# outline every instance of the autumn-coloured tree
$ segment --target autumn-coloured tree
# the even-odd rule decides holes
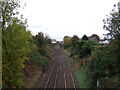
[[[19,2],[15,2],[13,0],[9,0],[2,2],[1,0],[0,3],[2,3],[2,5],[0,5],[2,13],[2,21],[1,19],[2,25],[2,82],[3,88],[14,88],[23,87],[24,85],[23,75],[24,75],[23,71],[24,65],[25,60],[27,60],[27,56],[30,51],[30,42],[29,42],[32,38],[30,31],[27,31],[26,28],[26,22],[24,22],[16,17],[14,16],[17,15],[19,13],[17,9],[20,5]]]
[[[75,48],[76,48],[77,42],[79,39],[80,38],[76,35],[74,35],[71,39],[71,46]]]
[[[68,36],[65,36],[63,40],[64,42],[64,48],[69,48],[70,46],[70,42],[72,38]]]

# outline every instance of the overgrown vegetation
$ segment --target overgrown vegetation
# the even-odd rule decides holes
[[[12,0],[8,0],[5,2],[0,1],[0,6],[2,14],[2,16],[1,14],[2,19],[0,23],[2,23],[2,82],[3,88],[17,88],[24,87],[25,83],[24,78],[24,76],[29,67],[30,66],[26,63],[30,61],[31,61],[35,63],[44,70],[46,69],[49,63],[52,56],[52,48],[51,39],[47,36],[43,36],[45,35],[41,32],[34,36],[32,36],[31,32],[27,30],[27,20],[23,21],[22,17],[22,15],[20,20],[16,17],[19,13],[18,9],[20,6],[20,2],[15,2]],[[74,35],[73,37],[65,36],[64,39],[64,48],[68,50],[70,52],[70,56],[75,63],[76,61],[79,66],[76,70],[76,73],[78,77],[78,80],[80,80],[80,87],[83,88],[95,88],[96,86],[101,87],[110,87],[115,84],[110,85],[113,81],[116,85],[112,87],[120,87],[120,54],[119,56],[120,50],[120,9],[119,7],[120,3],[118,3],[118,5],[114,5],[114,9],[110,12],[110,16],[108,16],[106,20],[103,20],[104,24],[104,29],[108,31],[108,32],[105,36],[105,40],[109,41],[108,42],[107,44],[99,44],[98,42],[90,41],[88,37],[85,34],[80,41],[78,36]],[[99,38],[96,34],[91,35]],[[99,82],[99,85],[97,85],[97,82]],[[118,7],[118,9],[115,8]],[[1,45],[0,48],[1,50]],[[103,84],[106,83],[108,84]]]
[[[52,57],[52,45],[51,40],[48,36],[44,37],[44,34],[41,32],[40,32],[35,36],[33,36],[33,39],[31,45],[32,43],[32,49],[31,47],[32,51],[29,55],[30,59],[37,63],[39,66],[42,66],[40,67],[44,69],[47,68],[49,62]]]
[[[77,74],[77,80],[78,78],[80,88],[92,88],[96,86],[96,78],[93,77],[93,73],[88,71],[90,71],[90,67],[89,69],[88,65],[85,65],[80,68],[75,70],[76,76]]]
[[[114,8],[110,14],[110,15],[106,20],[102,20],[104,21],[104,29],[108,31],[108,34],[105,35],[105,39],[108,41],[108,45],[106,45],[106,46],[101,48],[99,47],[95,50],[92,52],[91,59],[92,66],[91,64],[91,69],[94,70],[94,74],[97,79],[99,79],[100,85],[98,86],[103,88],[103,83],[107,82],[109,84],[106,86],[104,86],[105,87],[109,87],[107,88],[111,87],[111,83],[114,82],[116,82],[116,85],[114,86],[112,84],[112,87],[116,87],[120,87],[120,83],[119,78],[120,74],[119,70],[120,66],[119,61],[120,55],[119,57],[120,49],[120,9],[118,6],[118,11],[114,10],[116,9],[116,5],[114,5]],[[117,4],[119,5],[119,3]]]
[[[94,49],[96,45],[97,45],[99,44],[93,41],[89,40],[88,40],[87,36],[84,35],[82,39],[82,40],[77,39],[76,41],[73,39],[71,39],[75,37],[71,37],[70,41],[69,42],[68,40],[69,44],[69,48],[63,47],[66,49],[70,52],[70,56],[74,63],[76,63],[78,67],[77,67],[75,71],[76,71],[76,73],[79,83],[80,88],[92,88],[96,86],[96,78],[94,76],[93,72],[91,72],[91,69],[89,67],[90,62],[88,61],[90,61],[90,57],[92,52]],[[70,43],[70,42],[74,42],[74,46],[73,44],[72,46],[73,43]],[[69,38],[68,36],[66,39]],[[72,41],[73,40],[75,41]]]
[[[29,41],[32,38],[30,33],[27,31],[26,31],[25,27],[24,27],[20,25],[12,25],[8,27],[7,27],[5,31],[3,31],[3,50],[2,48],[3,57],[2,55],[3,61],[2,63],[3,67],[3,76],[2,74],[3,82],[3,87],[15,87],[20,86],[22,87],[24,83],[22,82],[23,80],[22,75],[23,77],[22,69],[24,68],[24,64],[26,57],[27,59],[26,55],[30,52]]]
[[[108,31],[108,34],[105,35],[105,40],[106,40],[109,42],[105,44],[100,44],[97,42],[95,42],[88,40],[88,38],[85,34],[82,38],[82,40],[76,40],[76,42],[73,38],[75,37],[64,37],[64,42],[65,46],[64,48],[68,50],[70,52],[70,56],[73,60],[75,63],[76,61],[80,68],[81,66],[82,68],[83,69],[79,68],[76,70],[78,71],[77,74],[79,81],[80,79],[80,84],[84,86],[79,86],[82,88],[84,87],[91,88],[93,87],[94,89],[97,85],[97,87],[108,88],[115,87],[113,88],[120,87],[120,65],[119,61],[120,55],[119,56],[120,50],[120,8],[116,9],[116,7],[118,6],[114,5],[114,9],[111,11],[110,16],[108,16],[106,20],[102,20],[104,21],[104,29]],[[93,76],[96,83],[96,85],[95,84],[90,86],[86,84],[86,86],[82,83],[93,83],[92,78]],[[89,72],[90,73],[92,72],[91,76],[88,80],[87,78],[89,77],[88,74]],[[92,58],[90,60],[86,60],[87,56],[88,57]],[[111,85],[112,82],[115,82],[116,84]],[[86,78],[86,81],[87,82],[84,82],[84,78]],[[106,82],[108,83],[104,85],[102,84]],[[83,72],[85,76],[83,77]],[[97,35],[93,35],[91,36],[95,36]],[[70,42],[74,42],[74,46],[73,43]],[[91,81],[89,80],[91,77]],[[97,38],[99,38],[98,35]],[[88,66],[89,70],[87,68]],[[87,70],[88,73],[86,73]],[[118,5],[120,4],[119,2]],[[117,10],[119,11],[116,11]],[[75,41],[72,41],[73,40]],[[80,75],[82,76],[79,76]]]
[[[20,2],[14,2],[13,0],[9,0],[4,2],[0,1],[0,6],[2,13],[2,22],[1,20],[2,26],[2,82],[3,88],[17,88],[24,87],[25,83],[24,78],[26,67],[28,67],[28,64],[25,63],[28,62],[31,60],[31,61],[36,63],[37,65],[43,69],[45,69],[48,65],[49,62],[51,58],[52,52],[51,39],[50,39],[46,36],[45,38],[44,35],[42,33],[38,33],[38,35],[34,36],[32,36],[30,31],[27,30],[27,24],[26,20],[24,21],[21,19],[23,18],[19,19],[14,15],[20,14],[19,13],[17,9],[20,7]]]

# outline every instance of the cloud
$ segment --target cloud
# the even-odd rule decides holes
[[[62,39],[65,35],[71,36],[75,34],[81,37],[85,34],[89,36],[94,33],[98,34],[101,37],[103,37],[103,34],[107,32],[103,30],[103,24],[102,20],[106,18],[106,15],[110,15],[109,14],[112,9],[114,4],[115,4],[120,0],[27,0],[25,1],[27,5],[25,10],[21,10],[21,13],[23,13],[24,17],[28,19],[28,21],[29,29],[34,33],[32,34],[37,34],[37,32],[41,32],[40,31],[48,34],[51,38],[55,38],[59,40],[63,40]]]

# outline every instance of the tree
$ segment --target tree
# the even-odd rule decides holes
[[[79,39],[79,37],[75,35],[74,35],[71,40],[71,46],[75,48],[76,48],[77,42]]]
[[[109,53],[108,53],[107,49],[103,49],[105,50],[96,50],[92,52],[91,57],[91,61],[89,65],[94,74],[94,77],[97,78],[103,77],[110,76],[110,70],[112,70],[112,67],[110,63]]]
[[[7,0],[9,1],[0,1],[1,5],[0,6],[2,14],[2,29],[6,29],[4,28],[6,27],[10,24],[14,22],[11,21],[14,21],[12,20],[15,15],[19,14],[19,11],[18,13],[17,8],[21,7],[20,6],[20,2],[18,1],[16,1],[16,2],[12,0]]]
[[[26,22],[25,22],[21,20],[14,16],[20,12],[16,9],[19,7],[20,7],[20,2],[16,2],[12,0],[8,0],[4,2],[0,1],[1,5],[0,6],[2,13],[2,21],[1,19],[2,27],[2,71],[3,69],[2,76],[2,82],[3,88],[12,88],[23,87],[24,85],[23,77],[24,73],[23,74],[24,63],[26,59],[27,61],[27,56],[30,51],[30,41],[32,38],[30,31],[27,31],[26,28]]]
[[[65,36],[63,40],[64,44],[64,48],[66,48],[66,49],[70,47],[70,42],[72,38],[68,36]]]
[[[88,40],[88,38],[85,34],[82,38],[82,40]]]
[[[86,40],[88,41],[84,40],[79,40],[77,43],[77,48],[76,46],[77,54],[78,54],[80,58],[86,57],[90,55],[91,55],[91,52],[95,49],[93,48],[94,46],[92,45],[97,44],[93,41]]]
[[[13,88],[19,87],[23,87],[24,83],[23,82],[23,75],[24,75],[22,71],[24,67],[24,63],[27,57],[26,57],[30,51],[30,44],[29,40],[33,39],[32,38],[31,35],[29,31],[26,31],[26,27],[18,24],[14,25],[10,25],[8,26],[3,34],[3,38],[6,44],[1,45],[3,46],[2,54],[3,52],[2,57],[3,61],[2,62],[3,66],[2,70],[3,68],[3,74],[2,72],[3,76],[2,74],[3,78],[2,76],[3,79],[2,84],[3,82],[3,87],[15,87]]]
[[[118,10],[117,12],[116,10],[116,5],[114,5],[114,9],[112,9],[111,13],[110,11],[110,16],[107,16],[107,17],[106,21],[105,19],[103,20],[104,24],[103,28],[109,32],[105,35],[105,38],[110,41],[111,40],[115,38],[118,33],[119,35],[120,31],[120,7],[119,9],[120,4],[119,6],[120,2],[119,1],[118,6],[119,4],[117,11]]]
[[[109,61],[109,65],[108,67],[110,68],[104,68],[108,70],[107,72],[109,72],[109,75],[106,76],[112,75],[111,76],[120,76],[120,68],[119,70],[120,66],[120,62],[119,64],[120,60],[120,54],[119,56],[120,50],[120,2],[118,2],[118,5],[114,5],[114,7],[110,13],[110,15],[106,17],[108,18],[103,20],[104,24],[103,28],[107,31],[109,32],[106,34],[105,35],[105,39],[108,40],[109,44],[107,45],[108,49],[108,50],[107,54],[104,55],[110,54],[109,55],[109,59],[108,57]],[[119,85],[118,85],[120,88],[120,77],[119,77],[118,83]],[[118,7],[117,9],[115,8]]]
[[[47,53],[52,50],[49,50],[52,47],[52,42],[51,42],[51,39],[48,38],[48,37],[44,37],[44,34],[42,32],[38,32],[38,34],[36,36],[33,37],[34,39],[34,43],[38,46],[39,49],[39,53],[42,55],[47,57],[50,58],[50,55]],[[49,49],[48,48],[49,48]],[[49,51],[48,51],[49,50]]]
[[[96,49],[91,53],[91,60],[89,65],[94,74],[94,77],[98,79],[105,77],[110,78],[114,76],[114,78],[119,78],[118,83],[115,83],[119,85],[117,86],[120,87],[120,71],[119,73],[120,69],[119,70],[120,66],[120,63],[119,65],[120,59],[120,54],[119,56],[120,50],[120,8],[117,9],[119,11],[116,11],[116,4],[115,6],[114,4],[114,9],[110,12],[110,16],[107,16],[107,17],[106,21],[105,19],[103,20],[104,24],[103,28],[109,32],[106,34],[105,35],[105,39],[109,41],[108,45],[102,45],[100,48],[99,44]],[[92,35],[95,36],[97,35]]]
[[[35,36],[34,37],[35,44],[39,47],[39,52],[43,55],[47,54],[46,53],[46,51],[42,49],[45,49],[42,47],[45,47],[46,43],[46,38],[45,40],[44,36],[42,32],[37,32],[39,33]]]
[[[120,60],[119,61],[120,55],[119,56],[120,51],[120,1],[118,4],[118,8],[116,12],[116,5],[114,5],[114,9],[110,12],[110,16],[108,16],[106,20],[102,20],[104,21],[104,27],[103,28],[109,32],[105,35],[105,37],[109,42],[109,50],[111,58],[110,57],[111,61],[112,65],[113,63],[114,69],[115,69],[120,67],[120,64],[118,64]]]

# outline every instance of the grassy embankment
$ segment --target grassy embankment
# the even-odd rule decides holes
[[[50,55],[47,55],[51,57],[51,58],[46,57],[42,55],[38,52],[32,52],[30,56],[30,60],[29,60],[24,64],[26,64],[25,73],[25,87],[27,88],[31,88],[36,87],[34,85],[37,80],[39,79],[40,80],[43,75],[45,71],[45,69],[46,71],[51,60],[52,56],[53,53],[51,49],[50,51],[47,51],[50,53],[46,53]]]
[[[90,61],[90,57],[87,57],[81,60],[84,62],[82,64],[80,58],[73,59],[71,58],[72,61],[75,67],[74,73],[75,72],[79,85],[79,88],[94,88],[96,85],[96,81],[94,77],[93,78],[93,74],[90,70],[88,66]],[[65,50],[65,51],[70,57],[70,51],[69,50]]]
[[[32,49],[31,47],[32,51],[29,55],[28,54],[29,60],[28,59],[25,63],[25,70],[24,68],[25,76],[25,87],[28,88],[34,88],[35,86],[35,82],[39,80],[39,82],[41,78],[44,74],[44,73],[47,69],[52,59],[53,55],[53,51],[52,46],[49,42],[48,40],[50,39],[47,39],[47,40],[42,36],[44,35],[40,34],[34,38],[38,37],[37,39],[33,39],[35,40],[37,44],[33,44]],[[43,45],[40,44],[43,43]]]
[[[75,62],[77,61],[73,61],[76,68],[75,69],[75,73],[77,77],[79,84],[80,88],[95,88],[96,86],[96,81],[94,77],[93,78],[93,73],[91,72],[89,67],[88,66],[90,58],[89,57],[85,58],[84,57],[83,61],[89,61],[87,62],[86,62],[83,64],[82,65],[80,61]]]
[[[84,67],[84,66],[81,68],[77,68],[75,71],[79,84],[80,88],[92,88],[96,86],[96,83],[93,77],[92,72],[90,72],[88,67]]]

